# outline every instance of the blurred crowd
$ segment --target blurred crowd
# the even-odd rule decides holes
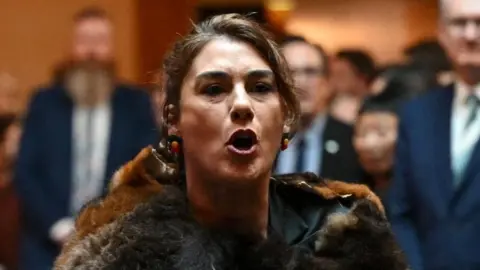
[[[346,48],[330,53],[301,36],[289,36],[279,42],[292,74],[301,104],[301,123],[288,149],[280,153],[275,162],[275,173],[311,171],[324,177],[369,185],[382,199],[394,231],[414,270],[421,269],[480,269],[480,238],[476,232],[480,227],[480,176],[480,145],[476,145],[480,132],[480,120],[475,117],[480,103],[480,6],[472,1],[449,1],[442,8],[439,39],[422,40],[405,48],[403,61],[380,66],[366,49]],[[0,224],[0,269],[50,270],[54,259],[72,231],[74,217],[84,203],[102,194],[109,178],[119,166],[132,158],[145,146],[158,143],[160,137],[162,93],[161,86],[154,89],[144,89],[123,82],[117,75],[113,56],[112,23],[103,9],[88,8],[75,14],[71,53],[57,67],[50,83],[36,88],[25,111],[21,113],[15,79],[7,74],[0,74],[0,205],[2,209]]]

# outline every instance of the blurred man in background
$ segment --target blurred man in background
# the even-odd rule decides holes
[[[372,82],[376,74],[376,70],[375,63],[371,56],[364,50],[342,50],[337,53],[332,62],[331,73],[331,84],[336,96],[331,107],[331,114],[337,119],[348,124],[354,124],[359,108],[362,103],[365,96],[369,94]]]
[[[282,45],[282,50],[293,76],[301,104],[301,126],[288,148],[279,154],[276,165],[276,173],[288,173],[310,171],[324,177],[347,181],[357,181],[361,179],[361,170],[352,143],[353,128],[334,119],[327,112],[333,94],[328,84],[328,57],[323,49],[310,43],[302,37],[288,37]]]
[[[478,140],[480,133],[480,116],[478,111],[480,106],[480,6],[478,0],[441,0],[440,7],[439,38],[452,61],[455,72],[455,81],[453,85],[435,90],[407,104],[400,116],[399,132],[393,182],[389,194],[389,210],[391,223],[398,240],[406,252],[413,270],[433,270],[480,269],[480,236],[478,232],[480,225],[480,147]]]
[[[73,230],[73,217],[87,201],[102,194],[109,178],[123,163],[129,160],[146,145],[155,143],[157,138],[156,125],[153,114],[153,109],[147,93],[132,86],[120,83],[115,73],[113,51],[113,25],[103,10],[93,7],[81,11],[74,17],[73,39],[70,57],[57,69],[53,83],[36,91],[29,106],[16,169],[15,184],[22,208],[23,220],[20,257],[20,269],[31,270],[44,270],[52,268],[52,264],[62,245]]]
[[[13,189],[12,180],[13,172],[13,168],[16,161],[18,145],[21,132],[21,125],[20,121],[15,114],[0,114],[0,206],[1,210],[0,227],[0,269],[18,269],[19,224],[20,216],[18,199]]]

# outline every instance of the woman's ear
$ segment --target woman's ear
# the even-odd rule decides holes
[[[180,137],[181,137],[181,135],[176,125],[170,125],[168,128],[168,134],[169,136],[174,135]]]
[[[179,120],[178,110],[176,108],[173,104],[168,104],[170,105],[165,106],[165,111],[166,119],[164,119],[164,122],[167,129],[168,135],[171,136],[169,135],[181,136],[180,131],[178,126]]]
[[[291,125],[287,124],[284,124],[283,131],[284,136],[287,135],[289,140],[293,137],[294,133],[294,130]]]

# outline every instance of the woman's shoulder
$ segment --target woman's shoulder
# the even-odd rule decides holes
[[[189,249],[193,252],[206,252],[211,249],[219,249],[212,243],[198,247],[204,240],[208,241],[204,231],[194,221],[189,213],[186,201],[181,190],[172,185],[161,185],[161,189],[151,194],[146,192],[133,200],[127,197],[134,194],[121,189],[119,188],[102,200],[92,202],[90,206],[86,206],[77,220],[75,234],[63,248],[61,254],[55,262],[55,269],[104,269],[178,269],[172,266],[179,264],[173,258],[182,258]],[[217,254],[219,250],[214,250],[211,254]],[[120,195],[121,191],[126,193]]]
[[[407,269],[405,257],[396,242],[385,215],[383,206],[379,198],[365,185],[323,179],[311,173],[280,175],[272,177],[271,207],[270,212],[271,225],[276,233],[281,235],[290,247],[299,247],[314,254],[316,261],[314,265],[321,265],[322,269],[369,269]],[[276,247],[268,246],[269,250]],[[309,267],[303,269],[313,269]],[[334,254],[334,258],[330,257]]]
[[[172,216],[174,211],[181,212],[185,207],[185,202],[181,191],[173,185],[158,182],[154,176],[159,173],[168,173],[168,168],[160,166],[155,161],[156,157],[152,147],[146,147],[135,158],[124,165],[115,173],[110,182],[107,195],[103,197],[95,199],[84,205],[77,216],[75,223],[75,233],[63,247],[62,251],[55,264],[55,269],[73,269],[77,266],[95,265],[95,269],[108,269],[97,266],[102,265],[110,267],[112,262],[107,264],[108,258],[120,258],[114,255],[122,250],[135,248],[136,245],[149,245],[143,241],[138,240],[142,238],[151,240],[156,237],[162,237],[161,232],[156,226],[166,225],[158,221],[162,218],[157,216],[157,222],[152,222],[153,215],[159,215]],[[171,178],[167,181],[173,181],[175,176],[170,174]]]
[[[225,250],[237,245],[238,241],[230,235],[218,233],[214,235],[203,229],[195,222],[189,212],[184,192],[176,185],[172,183],[179,179],[169,167],[160,162],[152,147],[148,147],[114,174],[109,189],[108,195],[90,202],[81,210],[76,220],[76,232],[64,246],[55,264],[55,269],[75,269],[80,266],[84,269],[125,269],[129,265],[134,268],[140,265],[155,265],[156,269],[169,269],[177,263],[171,261],[172,257],[189,258],[181,261],[202,265],[210,263],[214,254],[218,255],[215,261],[225,261]],[[271,201],[271,214],[277,212],[276,218],[271,216],[272,222],[283,226],[284,221],[298,229],[302,227],[308,230],[305,235],[326,235],[316,233],[320,227],[337,228],[348,226],[350,221],[356,217],[354,208],[358,201],[367,201],[379,213],[383,212],[379,199],[365,186],[321,179],[313,174],[295,174],[272,176],[270,197]],[[351,214],[344,215],[342,220],[320,220],[318,213],[324,213],[323,217],[332,216],[332,205],[340,203],[345,206]],[[293,242],[294,234],[280,236],[290,246],[297,243]],[[298,214],[301,218],[296,220],[291,216],[284,216],[285,213]],[[279,227],[272,224],[279,232],[289,228]],[[169,176],[162,178],[163,182],[156,179],[156,175]],[[308,224],[307,220],[313,220],[314,225]],[[197,269],[210,269],[208,265]],[[332,247],[324,244],[323,249]],[[315,237],[315,246],[319,238]],[[359,243],[365,241],[362,237]],[[295,211],[283,211],[288,209]]]
[[[361,202],[369,204],[380,215],[384,215],[384,208],[378,197],[365,185],[348,183],[340,181],[328,180],[322,178],[312,173],[297,173],[293,174],[276,175],[272,177],[270,189],[270,218],[269,216],[271,230],[282,236],[290,246],[299,245],[313,251],[318,241],[317,236],[319,232],[329,221],[330,217],[340,213],[346,216]]]
[[[307,172],[305,173],[299,173],[276,175],[272,176],[272,183],[271,188],[277,193],[288,195],[289,199],[293,199],[310,205],[335,204],[339,204],[345,207],[350,208],[356,201],[364,199],[370,201],[380,212],[384,213],[384,207],[379,197],[366,185],[322,178],[313,173]],[[291,196],[295,194],[296,196]]]

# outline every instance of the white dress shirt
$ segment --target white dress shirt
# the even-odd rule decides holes
[[[71,210],[74,215],[85,203],[101,194],[105,177],[111,118],[111,112],[109,104],[104,104],[93,108],[75,108],[73,115],[73,160],[72,182]]]
[[[465,128],[467,123],[468,118],[471,112],[471,107],[467,102],[468,96],[472,93],[480,98],[480,85],[470,87],[461,82],[457,82],[455,86],[455,94],[453,102],[451,121],[451,161],[454,178],[454,185],[457,186],[462,181],[463,175],[477,141],[480,135],[480,113],[470,125],[468,129]]]
[[[73,130],[72,145],[72,169],[70,210],[73,217],[77,213],[83,205],[90,200],[101,195],[106,172],[108,148],[110,136],[111,120],[111,109],[110,104],[104,104],[93,108],[79,107],[75,107],[73,113],[72,126]],[[74,226],[73,218],[69,217],[65,217],[54,224],[50,231],[50,236],[54,241],[61,242],[73,232]]]

